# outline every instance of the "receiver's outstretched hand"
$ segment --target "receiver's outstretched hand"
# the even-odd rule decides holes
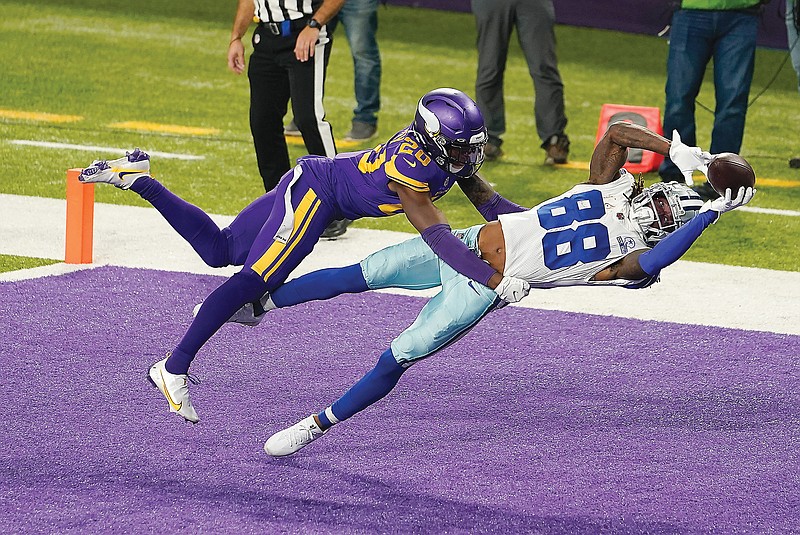
[[[735,198],[732,197],[732,190],[729,188],[725,190],[725,195],[721,196],[714,200],[707,201],[699,212],[705,212],[711,210],[718,212],[720,215],[724,213],[747,204],[751,201],[756,191],[753,187],[740,187]]]
[[[673,134],[669,154],[670,159],[678,168],[684,176],[686,184],[690,186],[694,184],[692,176],[693,170],[700,170],[703,174],[707,176],[708,163],[712,160],[712,155],[697,147],[688,146],[683,143],[677,130],[673,130]]]

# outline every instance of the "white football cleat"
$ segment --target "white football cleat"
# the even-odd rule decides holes
[[[268,305],[269,294],[265,294],[260,301],[265,312],[256,316],[253,303],[246,303],[229,318],[225,323],[236,323],[251,327],[257,326],[264,318],[267,311],[276,307]],[[193,317],[197,316],[203,304],[199,303],[194,308],[192,313]]]
[[[148,154],[137,148],[130,152],[126,152],[126,156],[112,161],[102,160],[94,161],[91,165],[82,170],[78,178],[81,183],[109,183],[120,189],[129,189],[134,182],[141,176],[149,176],[150,167]]]
[[[172,374],[166,370],[165,365],[168,357],[156,363],[149,369],[148,378],[152,385],[162,392],[169,404],[171,412],[177,413],[187,421],[194,423],[198,422],[199,418],[195,410],[192,405],[189,394],[188,385],[190,378],[187,374]],[[198,382],[195,378],[193,382]]]
[[[264,449],[267,454],[276,457],[291,455],[326,433],[317,424],[313,414],[290,427],[276,433],[269,438],[264,445]]]

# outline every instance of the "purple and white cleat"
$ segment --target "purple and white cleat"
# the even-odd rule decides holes
[[[96,160],[89,166],[82,170],[78,178],[81,183],[109,183],[120,189],[129,189],[140,176],[149,176],[149,155],[137,148],[130,152],[126,152],[126,156],[115,160]]]

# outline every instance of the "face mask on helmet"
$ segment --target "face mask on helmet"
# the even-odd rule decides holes
[[[429,92],[420,99],[411,129],[416,133],[421,146],[443,170],[458,176],[467,177],[478,171],[484,160],[484,147],[488,139],[482,115],[476,104],[464,93],[455,89],[443,88]]]
[[[631,201],[632,220],[640,226],[646,242],[651,247],[669,234],[689,221],[698,213],[703,204],[702,199],[690,188],[684,184],[675,182],[665,183],[661,182],[646,188]]]

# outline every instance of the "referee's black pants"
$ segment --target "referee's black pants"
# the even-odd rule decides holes
[[[287,36],[273,35],[267,25],[258,25],[252,39],[254,50],[249,60],[248,75],[250,86],[250,125],[255,148],[258,166],[266,191],[273,189],[281,178],[291,167],[288,150],[283,131],[283,121],[290,99],[295,122],[302,134],[308,153],[333,157],[336,153],[331,125],[326,121],[323,103],[325,73],[332,44],[332,36],[328,32],[328,26],[324,26],[320,32],[314,56],[304,63],[296,59],[294,51],[297,33]]]

